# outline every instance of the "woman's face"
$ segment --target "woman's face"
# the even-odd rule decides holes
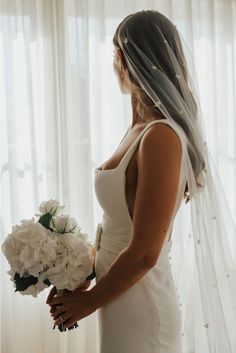
[[[121,49],[114,46],[114,56],[113,65],[113,69],[117,77],[121,92],[124,94],[128,93],[127,89],[125,89],[124,84],[124,75],[122,75],[122,73],[124,74],[124,70],[121,69],[122,65],[122,56]]]

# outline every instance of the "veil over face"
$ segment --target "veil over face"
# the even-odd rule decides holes
[[[120,48],[116,47],[115,50],[115,57],[113,61],[113,70],[117,78],[121,92],[124,94],[128,94],[131,93],[130,81],[127,82],[127,74],[125,74],[124,70],[122,67],[122,56]]]
[[[185,205],[186,221],[182,231],[173,235],[172,251],[175,258],[172,268],[175,283],[182,300],[182,316],[184,353],[231,353],[236,352],[236,334],[235,330],[236,320],[236,261],[235,257],[236,241],[236,228],[224,192],[220,178],[207,145],[203,117],[197,91],[197,77],[193,58],[185,41],[174,24],[160,12],[152,10],[143,10],[127,16],[118,26],[114,35],[113,44],[121,49],[129,75],[132,84],[140,87],[152,103],[152,108],[156,113],[169,121],[181,139],[183,152],[186,158],[185,169],[188,194]],[[188,63],[186,58],[188,53]]]

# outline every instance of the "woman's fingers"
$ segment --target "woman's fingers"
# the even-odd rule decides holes
[[[50,303],[50,302],[53,298],[55,295],[56,293],[57,295],[57,290],[55,286],[51,289],[46,301],[47,304]]]
[[[79,287],[78,287],[72,292],[76,293],[76,292],[81,290],[85,290],[90,286],[91,282],[91,280],[86,280],[80,284]],[[57,290],[55,286],[54,285],[52,289],[51,289],[46,301],[46,303],[50,305],[49,303],[50,303],[53,298],[57,293]],[[71,294],[71,291],[64,290],[64,295]]]
[[[53,320],[57,320],[59,316],[65,312],[65,308],[63,306],[59,306],[61,307],[58,307],[52,315],[52,317],[55,319]]]

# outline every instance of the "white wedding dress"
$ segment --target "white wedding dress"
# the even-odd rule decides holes
[[[184,134],[175,130],[181,140],[182,146],[182,155],[179,185],[175,208],[162,250],[156,264],[133,286],[106,305],[98,309],[100,349],[99,353],[182,353],[181,324],[181,317],[180,306],[172,275],[169,257],[172,241],[171,236],[174,218],[182,201],[186,181],[184,164],[185,160]],[[104,275],[123,249],[127,247],[132,236],[132,222],[127,205],[125,191],[125,172],[130,160],[146,130],[156,123],[164,123],[174,127],[168,120],[157,120],[149,123],[131,145],[116,168],[107,170],[95,169],[95,177],[94,181],[96,197],[104,212],[102,222],[98,224],[96,235],[96,244],[97,252],[95,262],[96,282]]]

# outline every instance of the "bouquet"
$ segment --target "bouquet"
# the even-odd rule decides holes
[[[23,295],[31,295],[35,298],[42,291],[52,285],[56,286],[58,296],[66,292],[75,290],[80,284],[86,280],[90,280],[95,277],[94,264],[95,255],[93,246],[88,240],[88,234],[82,232],[75,219],[69,215],[59,214],[59,211],[66,206],[60,206],[58,200],[50,200],[41,202],[39,208],[40,214],[34,214],[39,218],[36,222],[35,218],[21,220],[21,224],[12,227],[12,232],[5,239],[1,246],[1,248],[10,266],[10,270],[7,272],[14,284],[15,292],[18,291]],[[60,331],[67,331],[62,322],[58,327]],[[68,329],[78,327],[77,323]]]

